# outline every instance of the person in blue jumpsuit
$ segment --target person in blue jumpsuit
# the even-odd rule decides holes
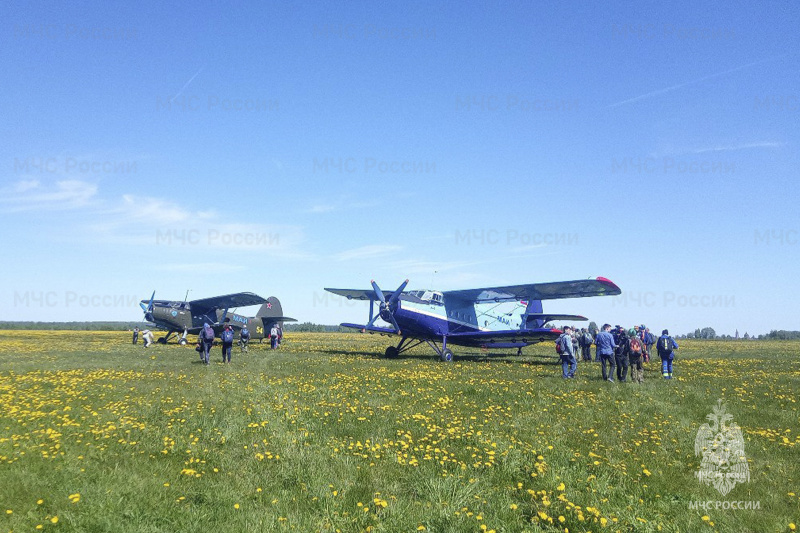
[[[672,379],[673,375],[673,368],[674,350],[678,350],[678,346],[672,337],[670,337],[667,329],[664,329],[657,342],[657,349],[662,362],[662,377],[665,379]]]

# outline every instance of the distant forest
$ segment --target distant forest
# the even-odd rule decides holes
[[[144,322],[115,322],[93,321],[56,322],[12,321],[0,321],[0,330],[64,330],[87,331],[129,331],[137,327],[144,329],[150,327]],[[301,323],[286,323],[283,328],[287,332],[353,332],[353,330],[335,325],[322,325],[309,322]],[[747,333],[741,336],[741,340],[795,340],[800,339],[800,331],[778,330],[772,330],[769,334],[751,335]],[[735,338],[728,335],[717,335],[713,328],[707,327],[686,334],[677,336],[677,338],[686,338],[731,340]]]
[[[62,330],[85,331],[130,331],[137,327],[142,330],[151,327],[143,322],[115,322],[93,321],[55,322],[13,321],[0,321],[0,330]],[[296,324],[287,322],[284,326],[284,330],[288,332],[294,331],[301,332],[328,332],[351,331],[336,325],[320,325],[307,322]]]

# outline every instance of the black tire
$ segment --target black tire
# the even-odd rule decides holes
[[[443,362],[452,362],[454,358],[454,354],[448,347],[441,352],[440,356],[440,360]]]
[[[166,344],[166,339],[165,337],[161,337],[157,339],[157,343],[160,344]]]
[[[385,358],[391,359],[395,358],[399,356],[399,351],[396,347],[392,346],[390,346],[386,348],[384,355]]]
[[[184,346],[187,344],[187,340],[183,338],[182,338],[178,341],[179,345]]]

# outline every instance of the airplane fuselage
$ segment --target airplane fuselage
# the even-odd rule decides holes
[[[188,302],[170,301],[153,301],[152,310],[144,319],[167,331],[191,334],[197,334],[205,323],[214,324],[219,323],[225,316],[225,320],[230,322],[235,329],[240,329],[246,325],[253,339],[262,339],[269,335],[269,331],[265,331],[263,320],[259,317],[249,317],[230,312],[226,316],[223,310],[216,310],[208,314],[192,315],[191,306]]]
[[[413,293],[401,295],[393,316],[404,335],[422,338],[439,338],[456,333],[484,332],[512,330],[520,328],[526,307],[526,302],[509,302],[473,303],[445,302],[443,298],[436,297],[441,294],[430,291],[417,291],[419,295]],[[481,342],[461,341],[456,337],[450,337],[448,343],[480,347]],[[524,342],[508,342],[499,344],[495,343],[492,347],[521,347],[530,343]]]

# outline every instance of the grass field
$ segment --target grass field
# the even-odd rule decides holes
[[[222,365],[218,347],[211,366],[200,365],[192,346],[131,347],[128,333],[0,331],[0,530],[151,532],[198,531],[714,531],[792,531],[800,521],[800,410],[800,342],[683,341],[675,365],[676,380],[662,381],[657,362],[650,362],[644,385],[603,382],[596,363],[580,364],[577,379],[564,381],[551,346],[528,347],[522,357],[487,358],[479,351],[458,349],[456,363],[441,363],[421,347],[399,360],[377,359],[389,341],[383,337],[353,334],[287,334],[283,348],[275,353],[256,343],[246,356],[235,350],[232,365]],[[694,454],[695,435],[720,398],[743,431],[751,478],[725,496],[696,478],[701,459]],[[691,508],[697,502],[757,502],[758,509]]]

